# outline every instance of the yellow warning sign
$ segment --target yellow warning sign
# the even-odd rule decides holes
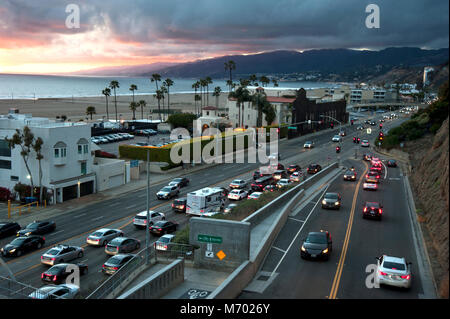
[[[223,259],[227,256],[226,255],[221,249],[216,255],[221,261]]]

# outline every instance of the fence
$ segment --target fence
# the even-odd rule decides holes
[[[11,206],[11,202],[12,201],[8,200],[8,218],[11,218],[11,216],[13,213],[18,211],[20,217],[22,213],[22,209],[25,213],[25,211],[29,212],[31,207],[35,205],[38,209],[39,207],[39,201],[36,201],[22,205],[14,207]],[[43,205],[40,206],[46,208],[47,204],[46,200],[43,201]]]
[[[194,253],[195,247],[192,245],[173,243],[166,243],[168,244],[160,243],[155,242],[154,246],[156,249],[157,260],[164,261],[162,260],[170,261],[174,260],[180,257],[184,258],[185,260],[194,261]]]
[[[47,294],[41,294],[38,289],[16,281],[6,277],[0,276],[0,299],[4,298],[9,299],[29,299],[31,294],[34,293],[33,297],[37,299],[44,299]]]

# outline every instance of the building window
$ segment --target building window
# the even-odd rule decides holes
[[[78,145],[78,154],[82,154],[82,145]]]
[[[0,156],[11,157],[11,150],[8,144],[5,140],[0,140]]]
[[[87,166],[86,162],[81,162],[81,175],[86,175],[87,173]]]
[[[62,142],[59,142],[55,144],[53,148],[54,148],[54,157],[57,158],[65,158],[67,154],[66,151],[67,144],[66,146],[66,144]]]
[[[90,151],[89,150],[87,143],[86,145],[83,145],[83,150],[84,154],[86,154]]]
[[[10,176],[10,180],[13,181],[18,181],[19,179],[19,177],[17,176]]]
[[[0,169],[11,169],[11,161],[4,160],[0,160]]]

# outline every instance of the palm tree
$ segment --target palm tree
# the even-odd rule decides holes
[[[109,89],[108,87],[103,90],[102,89],[102,94],[105,95],[106,103],[106,107],[107,121],[109,121],[108,103],[108,98],[111,94],[111,92],[110,87]]]
[[[133,103],[134,101],[134,91],[139,89],[137,87],[135,84],[131,84],[129,90],[132,91],[133,95]]]
[[[143,119],[143,109],[146,105],[146,101],[144,100],[140,100],[138,103],[138,104],[141,108],[141,119]]]
[[[243,105],[245,101],[251,101],[251,97],[250,93],[247,88],[243,86],[240,86],[233,92],[232,97],[236,98],[236,105],[238,108],[239,113],[238,118],[238,126],[243,127],[244,125],[244,115],[243,113],[244,109],[244,105]],[[242,119],[241,116],[241,107],[242,109]]]
[[[116,89],[120,87],[119,84],[119,82],[115,80],[114,80],[110,82],[110,86],[109,87],[114,90],[114,94],[115,110],[115,115],[116,123],[118,123],[117,110],[117,104],[116,93]]]
[[[250,75],[249,80],[252,85],[255,86],[257,85],[256,80],[257,82],[257,76],[255,74],[251,74],[253,75]]]
[[[43,175],[41,161],[44,157],[41,152],[42,148],[43,143],[44,144],[43,140],[39,137],[38,137],[32,147],[36,153],[36,159],[38,160],[39,166],[39,191],[40,189],[39,196],[39,202],[42,203],[43,198],[43,194],[42,179]]]
[[[216,107],[218,108],[220,93],[221,93],[221,89],[220,86],[216,86],[218,87],[215,87],[213,95],[214,96],[216,97]]]
[[[131,119],[135,120],[136,119],[135,116],[135,112],[139,105],[139,104],[133,101],[134,102],[130,102],[129,108],[131,109],[133,113],[133,118]]]
[[[196,94],[195,97],[195,102],[197,101],[201,101],[201,96],[198,94]],[[198,110],[196,106],[196,113],[198,117],[199,115],[199,108]]]
[[[168,106],[168,114],[170,114],[170,86],[173,86],[174,82],[174,81],[169,78],[167,78],[164,82],[164,84],[167,88]]]
[[[160,101],[163,97],[163,94],[161,90],[157,90],[155,95],[154,93],[154,97],[158,100],[158,109],[160,121],[162,121],[161,118],[161,116]]]
[[[274,85],[274,87],[278,87],[279,85],[278,86],[278,81],[277,80],[273,78],[272,81]]]
[[[162,93],[163,105],[163,113],[166,114],[167,114],[165,110],[165,94],[168,94],[168,90],[166,86],[163,84],[160,89]],[[165,116],[165,119],[167,119],[167,116]]]
[[[229,88],[229,96],[231,96],[231,91],[232,93],[231,88],[233,84],[234,83],[230,80],[228,80],[227,79],[226,84]]]
[[[207,103],[206,101],[207,106],[209,106],[209,84],[212,84],[213,82],[211,78],[211,76],[210,78],[209,76],[205,78],[206,90],[207,88],[206,93],[207,100],[206,98]]]
[[[192,87],[195,91],[194,97],[195,109],[195,113],[198,114],[197,109],[197,91],[200,86],[200,85],[199,81],[196,81],[196,82],[192,84]]]
[[[263,76],[260,78],[260,82],[261,82],[263,87],[267,86],[270,82],[270,79],[265,76]]]
[[[92,119],[93,114],[96,114],[96,110],[94,106],[88,106],[86,110],[86,115],[90,116],[91,121]]]
[[[158,81],[161,81],[161,75],[156,73],[154,74],[152,74],[151,82],[155,82],[156,86],[156,94],[153,96],[156,96],[158,99],[158,106],[159,116],[159,120],[162,121],[161,118],[160,100],[162,98],[158,98]]]
[[[262,125],[262,116],[263,112],[264,104],[267,100],[266,98],[266,94],[263,92],[256,92],[252,97],[252,101],[254,105],[256,105],[258,113],[256,126],[259,127],[263,126]]]
[[[234,61],[230,60],[229,61],[224,63],[225,69],[225,71],[229,70],[229,79],[232,84],[232,69],[233,71],[236,67],[236,65]],[[231,84],[230,86],[230,93],[231,91]]]

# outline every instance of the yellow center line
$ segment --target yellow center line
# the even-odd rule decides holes
[[[348,223],[342,251],[340,257],[336,273],[333,282],[331,290],[328,299],[336,299],[337,292],[338,290],[343,268],[349,243],[352,226],[354,216],[357,197],[359,192],[360,186],[368,169],[368,165],[364,162],[365,167],[365,171],[361,176],[356,188],[352,203],[352,206]]]

